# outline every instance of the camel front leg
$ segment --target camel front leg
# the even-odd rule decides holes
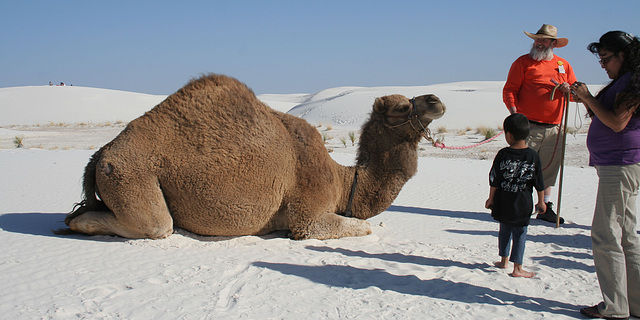
[[[345,217],[334,213],[324,213],[312,219],[299,219],[307,221],[294,221],[290,227],[292,234],[292,238],[296,240],[311,239],[335,239],[345,237],[363,236],[371,234],[371,225],[365,220]]]

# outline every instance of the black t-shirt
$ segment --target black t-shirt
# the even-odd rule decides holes
[[[532,193],[534,188],[539,191],[544,190],[544,185],[539,155],[532,148],[519,149],[515,149],[508,147],[500,150],[494,160],[489,176],[490,187],[497,187],[493,202],[492,217],[497,221],[514,226],[526,226],[529,224],[531,215],[533,210],[533,200]]]

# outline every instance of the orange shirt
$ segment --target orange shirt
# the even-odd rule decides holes
[[[577,81],[572,68],[566,60],[554,55],[552,60],[546,61],[536,61],[527,54],[518,58],[511,66],[503,91],[503,100],[507,108],[515,106],[517,111],[525,115],[530,120],[543,123],[554,124],[559,124],[562,119],[562,113],[565,102],[565,95],[562,91],[557,90],[554,96],[554,100],[550,100],[552,91],[555,85],[550,79],[553,79],[560,83],[566,82],[572,84]]]

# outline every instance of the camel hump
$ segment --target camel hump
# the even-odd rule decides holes
[[[225,75],[215,74],[207,74],[193,79],[186,85],[171,96],[178,99],[183,99],[186,97],[194,98],[201,97],[206,99],[204,102],[210,105],[233,107],[241,106],[246,107],[250,107],[260,105],[265,106],[257,98],[252,90],[248,86],[236,79]]]
[[[220,130],[229,126],[254,127],[260,123],[273,110],[258,99],[250,88],[235,78],[224,75],[214,74],[208,74],[192,80],[145,115],[141,121],[147,122],[152,118],[156,121],[145,125],[154,127],[164,119],[172,123],[177,123],[181,126],[190,128],[215,127]]]
[[[223,92],[232,92],[236,94],[243,93],[249,96],[255,96],[252,90],[246,85],[235,78],[229,76],[211,73],[202,76],[198,78],[194,78],[186,85],[178,91],[187,93],[194,91],[212,91],[216,88]]]

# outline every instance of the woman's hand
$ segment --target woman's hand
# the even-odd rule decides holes
[[[592,96],[585,83],[577,82],[570,87],[575,96],[576,95],[589,110],[591,110],[600,121],[615,132],[619,132],[625,129],[631,118],[636,108],[629,109],[627,106],[620,106],[614,110],[607,109],[596,99]]]
[[[564,93],[567,94],[571,94],[571,99],[572,101],[581,103],[582,101],[577,95],[576,96],[573,89],[575,84],[574,82],[574,85],[570,85],[566,82],[561,83],[563,84],[558,85],[558,89]],[[554,81],[553,82],[557,84],[557,83],[558,82]]]
[[[569,87],[569,89],[572,95],[580,101],[578,102],[586,101],[590,97],[592,97],[591,93],[590,93],[588,88],[587,85],[581,82],[575,82],[574,84]]]

